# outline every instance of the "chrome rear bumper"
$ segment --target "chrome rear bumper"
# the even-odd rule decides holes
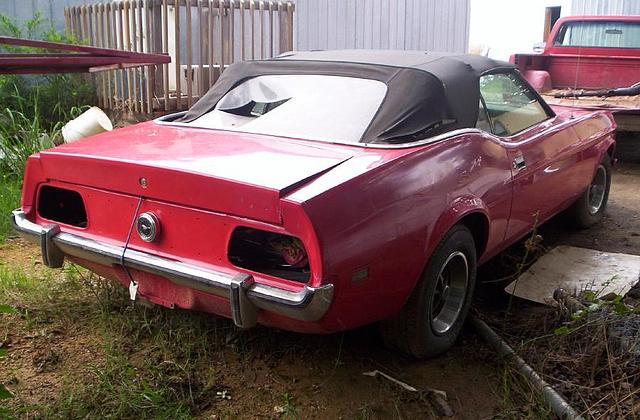
[[[332,284],[315,287],[304,286],[302,290],[294,292],[257,283],[250,274],[242,273],[231,275],[175,261],[127,248],[123,260],[126,267],[164,277],[177,284],[229,299],[233,321],[240,327],[247,328],[256,325],[258,310],[261,309],[283,315],[290,318],[307,321],[318,321],[327,311],[332,301],[334,288]],[[59,226],[54,224],[42,226],[29,221],[22,210],[14,210],[12,214],[12,226],[19,234],[30,241],[40,245],[44,262],[47,266],[57,268],[63,266],[64,256],[71,256],[109,266],[120,266],[124,248],[86,238],[73,234],[61,231]]]

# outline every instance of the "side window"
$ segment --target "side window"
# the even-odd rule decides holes
[[[490,123],[487,114],[486,110],[481,100],[480,99],[479,103],[479,107],[478,118],[476,124],[476,128],[477,128],[483,131],[490,133],[492,132]]]
[[[486,75],[480,77],[480,92],[486,106],[486,111],[493,127],[494,134],[501,136],[510,136],[545,120],[549,117],[543,106],[539,102],[534,94],[515,73],[500,73]]]

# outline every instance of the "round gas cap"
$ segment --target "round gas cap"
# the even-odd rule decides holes
[[[140,215],[137,220],[137,231],[140,237],[143,241],[150,242],[154,241],[158,236],[160,232],[160,224],[158,218],[153,213],[149,212],[145,212]]]

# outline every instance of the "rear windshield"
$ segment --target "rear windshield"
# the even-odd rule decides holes
[[[640,22],[602,21],[577,21],[575,22],[567,22],[561,28],[555,41],[555,45],[562,46],[588,47],[621,48],[640,48]]]
[[[187,124],[199,127],[229,130],[315,140],[350,142],[355,143],[359,142],[384,99],[387,89],[384,83],[376,80],[337,76],[319,75],[266,75],[248,79],[231,90],[219,100],[214,109]]]

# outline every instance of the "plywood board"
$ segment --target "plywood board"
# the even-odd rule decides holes
[[[638,282],[640,277],[640,256],[616,253],[608,253],[589,249],[566,246],[558,246],[543,256],[516,280],[506,287],[505,291],[521,298],[544,304],[553,304],[553,292],[558,288],[562,288],[569,292],[579,292],[583,290],[591,290],[602,295],[612,292],[622,295]]]

